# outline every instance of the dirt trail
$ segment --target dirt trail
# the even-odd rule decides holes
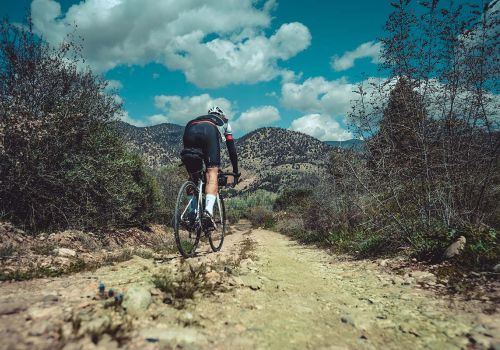
[[[298,245],[280,234],[260,229],[249,232],[244,224],[227,237],[222,253],[208,255],[204,246],[199,258],[189,260],[194,266],[203,263],[212,267],[205,277],[215,278],[216,291],[203,295],[196,294],[195,299],[186,303],[182,309],[168,304],[164,294],[152,285],[151,276],[169,269],[175,272],[179,270],[179,259],[174,256],[161,261],[136,257],[129,261],[97,270],[59,278],[0,284],[0,349],[32,348],[99,349],[127,348],[132,349],[353,349],[433,349],[500,348],[498,314],[488,315],[479,312],[474,305],[436,295],[383,270],[373,262],[344,260],[317,249]],[[146,291],[144,309],[134,313],[132,309],[105,308],[106,302],[95,297],[99,280],[130,295]],[[243,257],[238,268],[234,266],[234,260],[241,252],[241,242],[256,242],[251,258]]]

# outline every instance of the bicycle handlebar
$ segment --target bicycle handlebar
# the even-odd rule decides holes
[[[240,175],[232,172],[222,172],[218,173],[218,178],[222,177],[225,178],[225,182],[221,185],[224,186],[234,188],[236,185],[236,179],[238,179]],[[234,179],[233,183],[229,184],[227,184],[227,176],[233,176]]]

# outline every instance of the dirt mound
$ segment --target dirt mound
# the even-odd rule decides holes
[[[55,232],[48,234],[30,235],[6,222],[0,222],[0,259],[1,263],[0,274],[0,280],[22,280],[39,277],[57,276],[61,274],[96,268],[108,263],[128,260],[134,255],[160,258],[175,251],[175,247],[172,232],[166,227],[159,225],[153,225],[145,229],[137,228],[110,229],[106,231],[94,232],[87,232],[76,230],[68,230]]]

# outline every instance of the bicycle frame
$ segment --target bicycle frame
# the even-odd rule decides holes
[[[203,233],[207,237],[212,250],[216,252],[220,250],[223,244],[226,227],[226,218],[223,197],[218,191],[215,196],[218,211],[213,218],[214,227],[204,227],[203,217],[205,208],[204,197],[204,191],[205,181],[203,172],[201,172],[201,178],[193,178],[191,175],[189,180],[184,183],[178,193],[173,221],[175,241],[180,253],[186,258],[194,256],[200,238]],[[219,187],[227,186],[227,179],[223,182],[220,177],[230,175],[237,176],[237,174],[220,172],[218,176]],[[196,200],[196,211],[194,222],[192,216],[189,218],[185,218],[186,214],[194,205]],[[181,204],[185,195],[189,196],[188,203],[183,208]],[[189,232],[189,238],[184,239],[179,232]],[[213,235],[213,232],[219,230],[220,224],[220,232]],[[188,246],[183,246],[184,242],[189,242]],[[194,242],[192,242],[194,233]],[[198,191],[197,195],[194,193]]]
[[[201,210],[197,211],[196,216],[196,220],[201,220],[201,216],[204,209],[203,196],[203,185],[204,187],[205,183],[203,180],[203,176],[201,176],[201,177],[198,181],[198,191],[197,208],[201,208]],[[222,215],[222,208],[220,200],[220,195],[218,191],[216,195],[216,200],[217,206],[219,210],[220,215]],[[193,199],[192,200],[191,198],[186,207],[183,211],[180,217],[184,217],[184,215],[190,206]],[[222,175],[226,176],[229,175],[233,176],[236,174],[232,173],[221,173],[218,175]],[[221,218],[221,223],[223,220],[223,218]]]
[[[201,178],[198,182],[198,189],[197,208],[201,208],[202,210],[198,210],[196,214],[196,220],[197,220],[201,219],[200,214],[203,210],[204,206],[203,201],[203,187],[205,183]],[[189,208],[193,199],[190,199],[190,200],[187,205],[183,211],[181,215],[182,218],[186,212]],[[218,192],[216,196],[216,200],[219,210],[220,213],[221,211],[221,207],[219,198],[219,194]]]

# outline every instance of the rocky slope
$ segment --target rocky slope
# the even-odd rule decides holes
[[[300,182],[312,180],[323,173],[324,165],[329,157],[329,153],[338,149],[305,134],[280,128],[260,128],[246,135],[236,141],[240,162],[240,166],[244,180],[239,190],[252,190],[258,188],[274,191],[279,191],[285,186]],[[119,121],[116,126],[131,148],[141,153],[149,166],[156,167],[173,164],[179,162],[179,153],[182,147],[182,139],[183,127],[167,123],[149,127],[136,127]],[[229,166],[229,161],[225,147],[222,148],[223,167]]]
[[[329,158],[329,153],[335,149],[312,137],[302,133],[278,128],[261,128],[250,133],[241,138],[237,143],[238,153],[241,160],[241,167],[247,180],[244,189],[250,190],[259,188],[275,192],[283,189],[283,187],[314,180],[324,172],[324,167]]]
[[[143,155],[148,165],[155,167],[172,164],[179,161],[179,156],[182,146],[182,137],[184,128],[178,125],[166,123],[148,127],[137,127],[121,121],[115,123],[116,129],[124,138],[129,146]]]

